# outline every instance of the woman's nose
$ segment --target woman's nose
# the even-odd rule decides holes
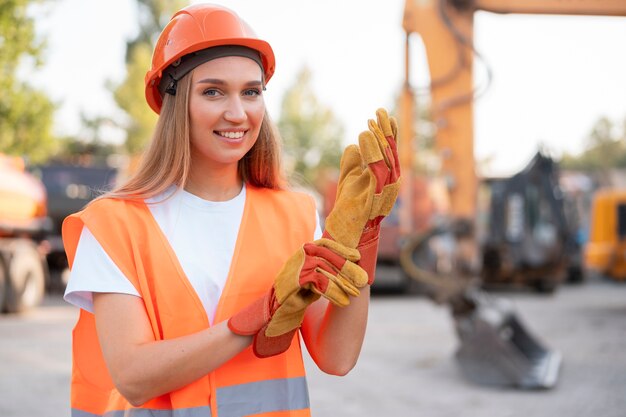
[[[246,112],[244,106],[240,97],[234,97],[228,101],[228,105],[224,113],[224,118],[229,121],[234,122],[240,122],[245,121],[246,117]]]

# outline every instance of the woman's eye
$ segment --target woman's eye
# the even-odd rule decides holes
[[[210,89],[205,89],[202,94],[206,96],[217,96],[219,92],[218,91],[217,89],[209,88]]]
[[[249,96],[257,96],[261,95],[261,90],[259,89],[253,88],[255,89],[249,89],[244,91],[244,95]]]

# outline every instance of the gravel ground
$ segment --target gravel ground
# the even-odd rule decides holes
[[[626,417],[626,285],[596,278],[583,284],[561,286],[553,296],[522,292],[494,293],[495,297],[508,299],[512,302],[519,317],[539,340],[562,354],[563,362],[557,385],[551,390],[527,391],[480,386],[467,381],[459,372],[454,358],[457,342],[452,320],[446,309],[432,303],[418,294],[398,296],[378,295],[373,296],[366,340],[359,363],[347,377],[335,377],[322,374],[306,356],[313,417],[385,416],[472,417],[484,416],[513,417],[567,416],[572,417]],[[47,298],[43,306],[23,316],[0,316],[0,417],[45,417],[68,416],[71,330],[77,311],[62,302],[58,294]]]

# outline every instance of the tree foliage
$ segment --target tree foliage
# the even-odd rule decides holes
[[[157,117],[147,104],[144,97],[144,77],[151,64],[152,49],[159,34],[175,10],[184,6],[185,2],[178,0],[137,0],[139,19],[139,26],[137,35],[127,42],[126,59],[126,67],[127,75],[125,80],[120,84],[113,87],[114,98],[119,107],[129,116],[124,124],[127,132],[127,137],[125,146],[128,153],[133,154],[140,152],[149,140],[156,121]]]
[[[311,83],[311,71],[304,67],[298,74],[293,85],[286,90],[282,100],[281,113],[278,126],[284,141],[285,147],[284,151],[289,171],[302,176],[304,180],[310,184],[316,184],[319,177],[326,169],[338,169],[343,146],[341,138],[344,134],[343,126],[339,123],[330,109],[320,104],[314,93]]]
[[[53,150],[55,143],[52,133],[54,106],[50,99],[41,91],[34,88],[18,78],[17,71],[23,60],[29,59],[36,65],[41,64],[40,56],[43,48],[43,44],[36,40],[34,22],[27,12],[32,0],[4,0],[0,5],[0,92],[0,152],[28,157],[33,163],[45,160]]]
[[[621,126],[607,118],[603,117],[597,121],[586,139],[585,149],[580,155],[564,154],[560,163],[561,167],[568,169],[572,169],[592,171],[599,171],[614,168],[626,168],[626,117],[623,121]]]
[[[88,116],[81,113],[81,120],[82,130],[78,136],[64,137],[58,138],[59,146],[57,151],[52,158],[54,162],[73,165],[96,166],[104,166],[109,165],[112,157],[120,154],[120,146],[112,143],[106,140],[105,129],[115,126],[115,122],[110,118],[105,116]]]

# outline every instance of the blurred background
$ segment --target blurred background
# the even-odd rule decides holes
[[[385,340],[383,315],[403,314],[418,305],[419,314],[443,325],[443,339],[426,333],[427,345],[444,346],[442,364],[452,355],[470,383],[524,390],[554,390],[566,351],[590,339],[603,343],[612,372],[580,401],[594,397],[597,405],[583,412],[569,402],[568,415],[617,415],[626,403],[617,399],[625,391],[626,361],[616,354],[624,346],[623,327],[597,326],[597,318],[582,315],[576,322],[565,312],[626,292],[626,129],[626,2],[619,0],[428,0],[262,1],[233,0],[221,3],[237,11],[274,48],[278,67],[264,95],[271,116],[278,124],[284,143],[283,162],[293,184],[315,196],[322,219],[333,206],[340,155],[347,144],[354,143],[378,107],[385,107],[399,120],[399,142],[403,181],[399,201],[383,224],[372,312],[373,334]],[[61,322],[58,332],[67,331],[74,312],[59,301],[69,273],[59,230],[63,219],[134,172],[157,118],[145,102],[143,78],[150,65],[153,43],[173,12],[191,2],[179,0],[4,0],[0,1],[0,215],[0,310],[0,352],[18,367],[0,372],[0,415],[28,416],[12,405],[18,392],[11,382],[31,374],[29,357],[22,346],[39,347],[37,326],[50,314]],[[365,379],[379,375],[391,353],[365,347]],[[64,387],[69,374],[68,341],[56,333],[59,343],[54,379]],[[569,325],[578,337],[535,337],[516,311],[520,307],[550,336]],[[467,415],[487,415],[484,407],[445,409],[440,414],[463,412]],[[443,386],[459,397],[481,395],[467,386]],[[320,393],[322,411],[337,401],[331,389]],[[601,320],[624,320],[625,298],[609,311],[623,314]],[[597,392],[612,390],[610,401],[599,401]],[[342,415],[367,415],[357,405]],[[567,410],[546,406],[540,415]],[[52,391],[60,408],[66,400]],[[415,415],[399,408],[394,415]],[[416,337],[409,329],[398,337]],[[448,368],[433,366],[447,376]],[[515,299],[512,307],[501,299]],[[587,346],[590,356],[598,346]]]

